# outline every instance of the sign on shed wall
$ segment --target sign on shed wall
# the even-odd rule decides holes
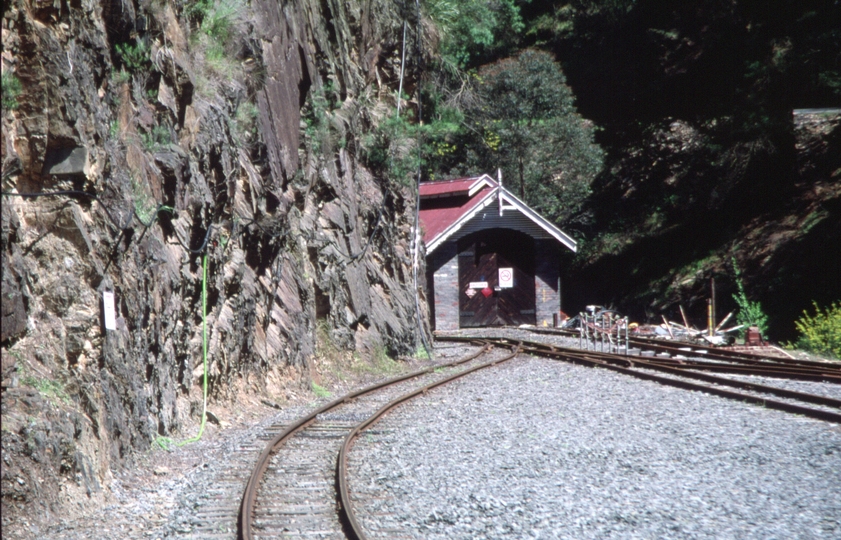
[[[500,288],[513,288],[514,284],[513,283],[513,268],[507,268],[499,267],[499,278],[498,282]]]

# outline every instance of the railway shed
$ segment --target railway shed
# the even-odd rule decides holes
[[[420,217],[426,249],[428,291],[432,299],[431,314],[435,330],[451,330],[470,327],[533,324],[542,326],[551,325],[561,306],[560,258],[562,249],[576,250],[576,242],[532,209],[489,175],[476,177],[420,183]]]

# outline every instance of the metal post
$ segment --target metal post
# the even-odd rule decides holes
[[[621,318],[617,315],[615,319],[616,328],[617,332],[616,339],[616,351],[617,355],[620,351],[621,347],[621,326],[619,323]]]
[[[595,333],[594,335],[596,342],[595,340],[596,347],[593,349],[603,353],[603,337],[600,332],[599,322],[595,315],[593,317],[593,328]]]
[[[585,313],[584,317],[586,325],[586,339],[587,349],[589,352],[590,348],[590,344],[592,329],[589,325],[590,324],[586,314]]]
[[[603,328],[604,322],[604,317],[601,317],[597,326],[599,331],[600,343],[600,352],[604,353],[605,347],[605,343],[604,326]]]
[[[629,348],[629,319],[626,315],[624,322],[625,326],[625,340],[626,356],[630,355]]]

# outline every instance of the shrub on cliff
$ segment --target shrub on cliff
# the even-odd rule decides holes
[[[2,74],[2,106],[4,110],[13,110],[18,107],[18,103],[17,99],[22,92],[22,85],[18,78],[8,71],[4,71]]]

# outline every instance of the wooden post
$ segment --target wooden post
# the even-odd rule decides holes
[[[682,314],[683,323],[687,330],[689,330],[690,329],[684,309],[682,305],[679,305],[681,316]]]
[[[707,303],[708,310],[707,311],[708,336],[712,337],[714,334],[713,318],[712,311],[712,300],[708,298]]]
[[[714,277],[710,277],[711,297],[711,316],[710,327],[715,329],[716,325],[716,303],[715,282]],[[710,335],[714,335],[714,330]]]

